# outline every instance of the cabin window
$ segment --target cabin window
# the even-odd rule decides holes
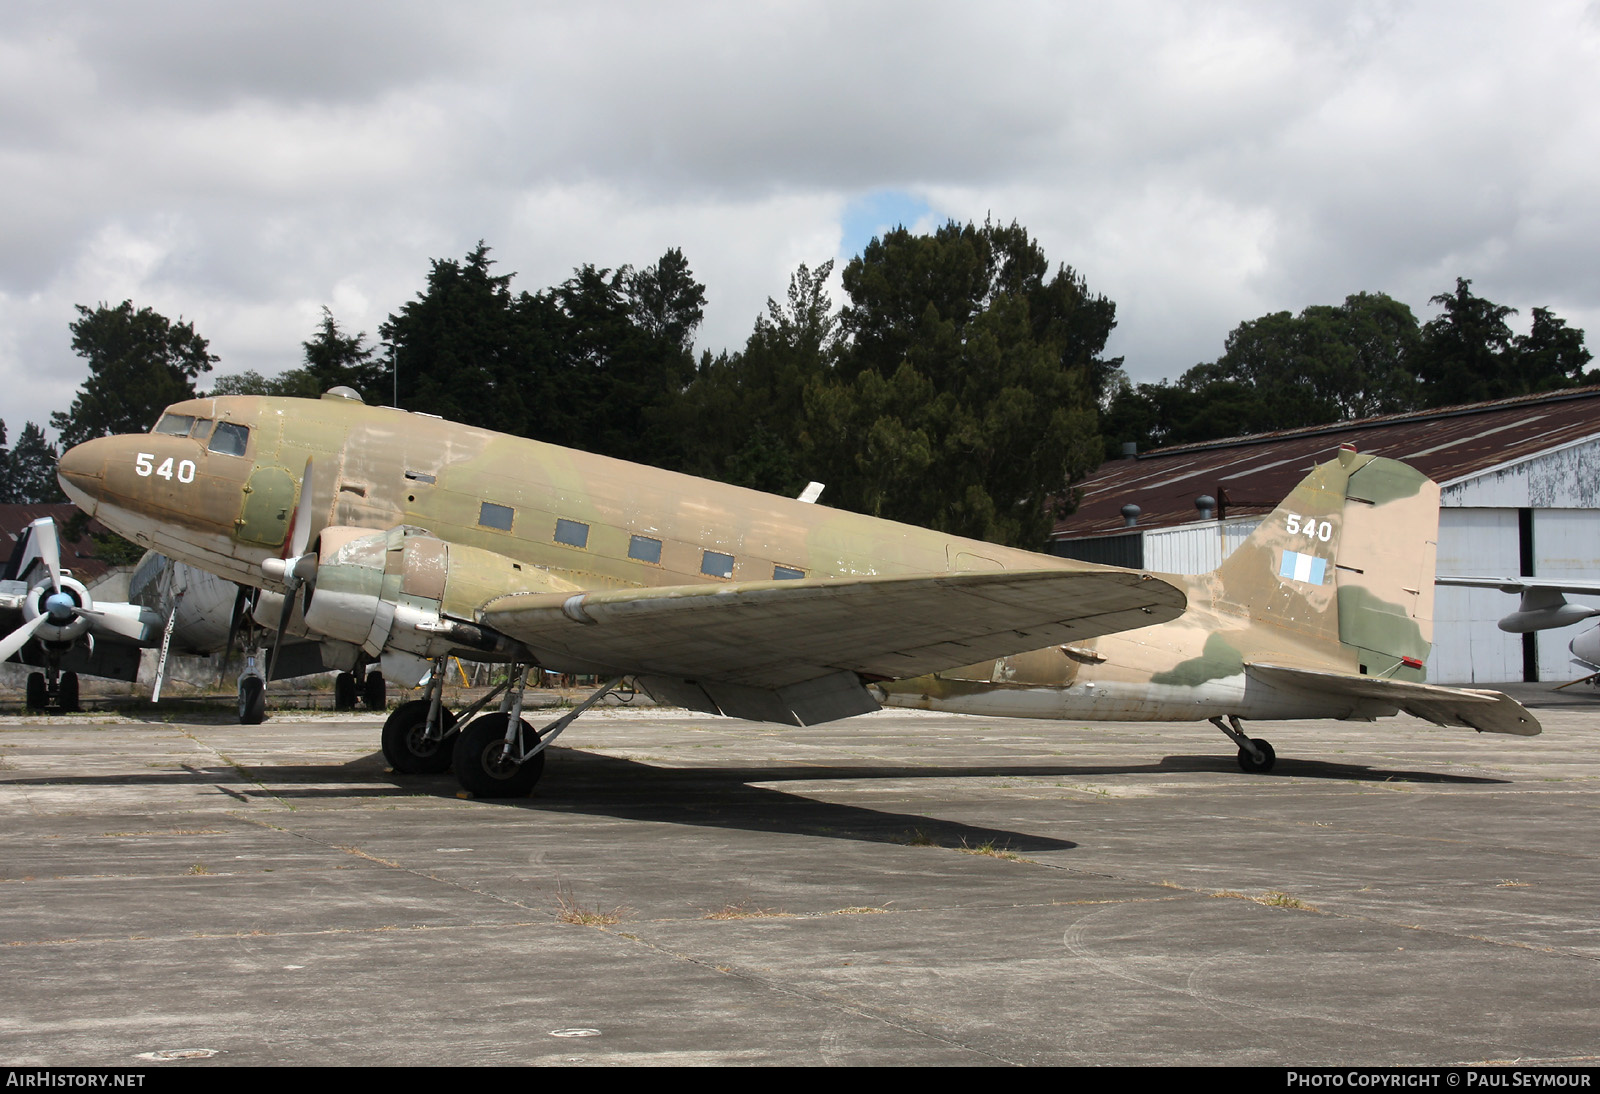
[[[511,507],[504,506],[489,502],[482,502],[480,510],[479,526],[504,531],[511,531],[515,512]]]
[[[701,571],[704,575],[722,578],[731,578],[734,566],[734,556],[708,550],[703,552]]]
[[[557,519],[554,539],[558,543],[580,548],[586,548],[589,532],[589,524],[563,519]]]
[[[195,416],[167,413],[162,415],[153,429],[154,433],[184,437],[188,435],[194,423]]]
[[[211,452],[229,455],[244,456],[248,443],[249,431],[247,427],[229,422],[219,422],[208,446]]]
[[[661,560],[662,542],[654,538],[637,535],[632,535],[627,556],[631,559],[659,565]]]
[[[805,571],[787,566],[779,565],[774,565],[773,580],[795,580],[802,579],[806,576]]]

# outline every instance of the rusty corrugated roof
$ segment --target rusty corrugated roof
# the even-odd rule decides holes
[[[1600,434],[1600,386],[1557,392],[1153,450],[1134,458],[1107,462],[1078,488],[1082,497],[1077,512],[1057,523],[1053,538],[1075,538],[1123,530],[1120,508],[1129,502],[1141,506],[1140,527],[1164,527],[1199,520],[1195,497],[1227,491],[1227,516],[1269,512],[1313,465],[1333,457],[1341,443],[1352,443],[1359,451],[1405,461],[1443,485],[1522,458]]]
[[[9,559],[17,538],[32,521],[45,517],[53,517],[59,534],[67,521],[81,513],[72,503],[48,504],[0,504],[0,568]],[[104,534],[108,531],[98,520],[89,519],[83,538],[75,542],[60,541],[61,564],[87,585],[111,570],[109,565],[91,556],[94,548],[89,534]]]

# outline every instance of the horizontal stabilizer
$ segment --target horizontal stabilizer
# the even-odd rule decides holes
[[[1274,687],[1343,697],[1390,706],[1438,725],[1467,727],[1483,732],[1494,732],[1525,736],[1539,735],[1541,727],[1534,715],[1509,696],[1496,691],[1447,687],[1368,676],[1250,662],[1245,667],[1246,673]]]

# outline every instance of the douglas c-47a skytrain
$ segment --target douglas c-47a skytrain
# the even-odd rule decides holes
[[[1501,693],[1426,685],[1422,674],[1430,643],[1437,485],[1403,464],[1342,449],[1310,474],[1216,572],[1190,577],[1124,570],[1007,548],[381,407],[337,389],[318,401],[246,396],[196,399],[171,405],[150,433],[103,438],[74,447],[60,459],[60,481],[74,502],[126,537],[232,581],[262,588],[256,620],[278,632],[317,638],[330,668],[377,659],[391,683],[429,688],[391,714],[382,732],[384,753],[398,772],[454,771],[465,788],[485,797],[525,794],[539,778],[547,746],[589,703],[537,731],[522,719],[522,688],[529,667],[633,680],[659,701],[710,713],[802,726],[863,714],[887,704],[979,714],[1083,720],[1209,720],[1235,743],[1245,771],[1268,771],[1274,750],[1244,733],[1241,719],[1374,718],[1404,710],[1440,724],[1527,735],[1540,732],[1529,712]],[[452,712],[439,703],[445,656],[509,663],[514,668],[497,710]],[[241,708],[260,708],[260,678],[241,679]]]

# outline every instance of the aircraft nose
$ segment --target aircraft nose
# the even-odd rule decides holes
[[[58,462],[58,479],[63,489],[71,500],[88,514],[94,515],[96,504],[103,494],[107,457],[115,439],[107,437],[85,442],[75,446],[62,455]]]

